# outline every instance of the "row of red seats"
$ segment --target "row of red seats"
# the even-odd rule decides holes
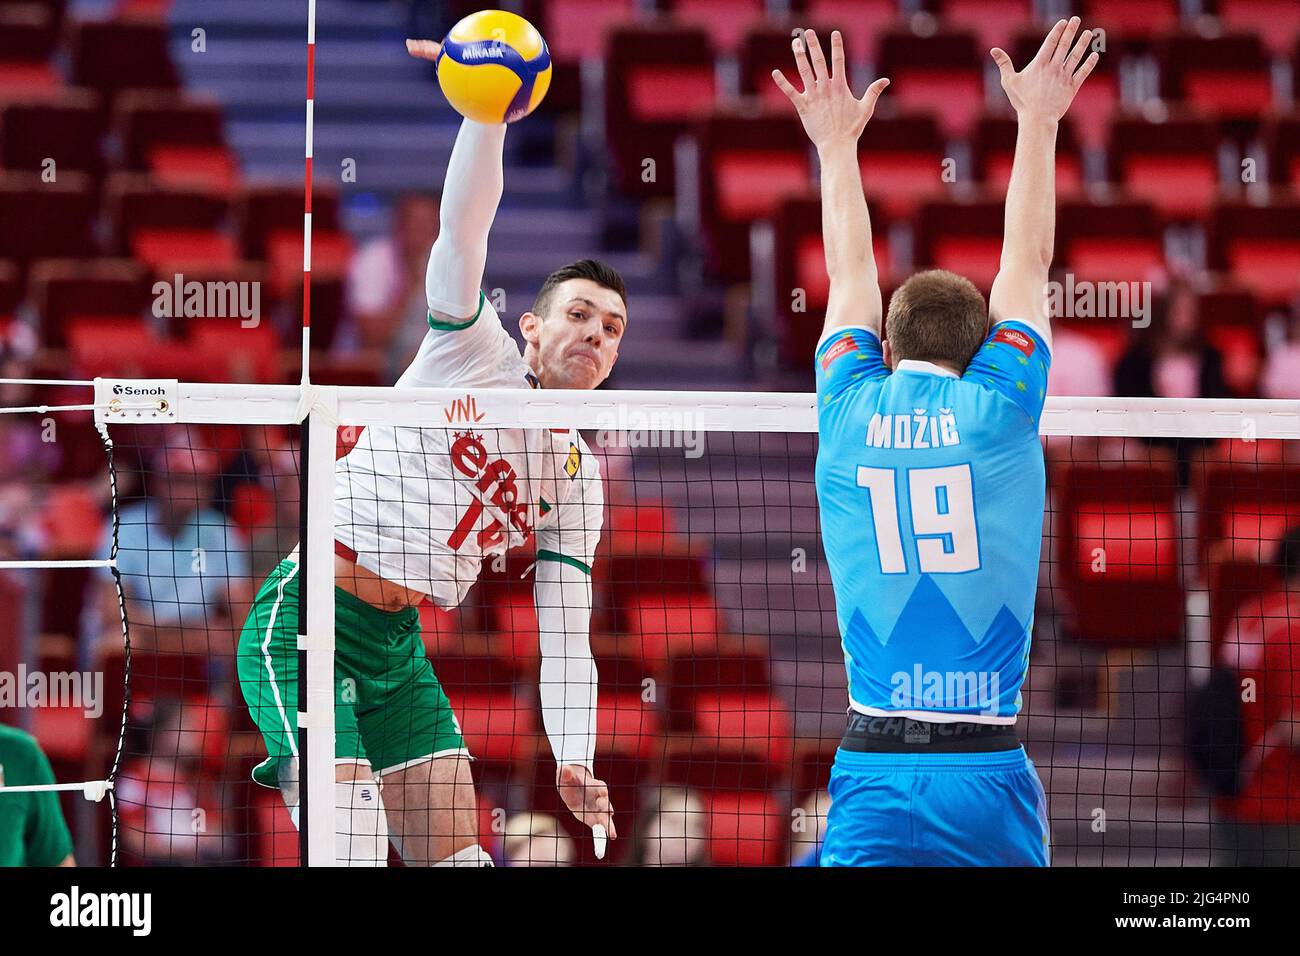
[[[1288,199],[1264,207],[1238,201],[1214,204],[1204,224],[1206,268],[1221,279],[1200,295],[1200,319],[1212,342],[1225,351],[1233,368],[1256,368],[1263,353],[1263,322],[1269,310],[1289,307],[1300,291],[1300,202]],[[1152,203],[1118,196],[1110,202],[1062,200],[1058,206],[1054,268],[1059,279],[1070,274],[1075,282],[1152,282],[1157,290],[1175,270],[1166,260],[1164,219]],[[873,203],[873,246],[886,297],[915,268],[946,268],[968,277],[987,294],[999,265],[1004,223],[1003,200],[991,197],[966,201],[922,202],[912,216],[910,260],[900,268],[891,246],[889,202]],[[783,359],[793,367],[806,365],[814,346],[829,289],[825,270],[819,199],[811,194],[779,200],[772,215],[773,242],[770,259],[757,264],[771,273],[776,290],[804,290],[798,304],[786,293],[774,301]],[[1128,322],[1121,316],[1071,318],[1068,314],[1059,320],[1097,341],[1109,358],[1115,360],[1125,346]],[[1235,379],[1234,386],[1249,392],[1253,381]]]
[[[671,195],[676,181],[672,144],[698,120],[728,106],[721,96],[715,53],[704,30],[671,25],[618,28],[609,33],[605,63],[605,119],[616,185],[627,194],[641,198]],[[876,34],[878,52],[873,71],[894,80],[882,109],[931,115],[937,136],[964,138],[986,111],[1004,112],[1003,94],[989,80],[985,54],[968,30],[920,36],[903,26]],[[1165,84],[1160,93],[1172,107],[1190,109],[1207,116],[1255,120],[1286,108],[1287,100],[1276,100],[1268,54],[1255,34],[1214,38],[1179,34],[1161,45]],[[740,92],[788,111],[788,106],[770,78],[772,68],[793,74],[788,29],[751,33],[741,57]],[[1119,70],[1113,65],[1096,72],[1078,95],[1070,111],[1084,145],[1100,144],[1107,123],[1119,104]],[[1041,31],[1035,28],[1003,44],[1018,64],[1029,61],[1042,41]],[[644,158],[655,158],[657,167],[654,179],[642,175]]]

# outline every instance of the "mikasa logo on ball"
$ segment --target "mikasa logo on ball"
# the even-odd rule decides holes
[[[491,58],[502,59],[504,54],[501,48],[495,44],[491,46],[465,47],[461,55],[466,59]]]

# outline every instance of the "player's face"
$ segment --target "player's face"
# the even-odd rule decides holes
[[[607,378],[614,365],[626,323],[625,305],[618,293],[587,279],[570,279],[556,287],[551,297],[547,316],[541,317],[527,313],[521,321],[521,330],[537,357],[536,375],[544,388],[594,389]]]

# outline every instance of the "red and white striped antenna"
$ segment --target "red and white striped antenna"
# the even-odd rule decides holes
[[[309,385],[310,315],[311,282],[313,149],[316,0],[308,0],[305,136],[303,289],[302,310],[302,385]]]

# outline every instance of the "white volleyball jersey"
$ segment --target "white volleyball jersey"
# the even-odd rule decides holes
[[[367,425],[336,467],[335,539],[356,553],[357,564],[394,583],[429,595],[443,609],[458,606],[479,575],[484,559],[521,545],[534,530],[538,554],[591,569],[603,522],[603,492],[597,462],[577,430],[475,428],[471,420],[440,428]],[[471,322],[454,325],[432,321],[414,360],[397,381],[397,386],[486,388],[493,387],[537,388],[537,381],[489,300],[480,294],[479,312]]]

